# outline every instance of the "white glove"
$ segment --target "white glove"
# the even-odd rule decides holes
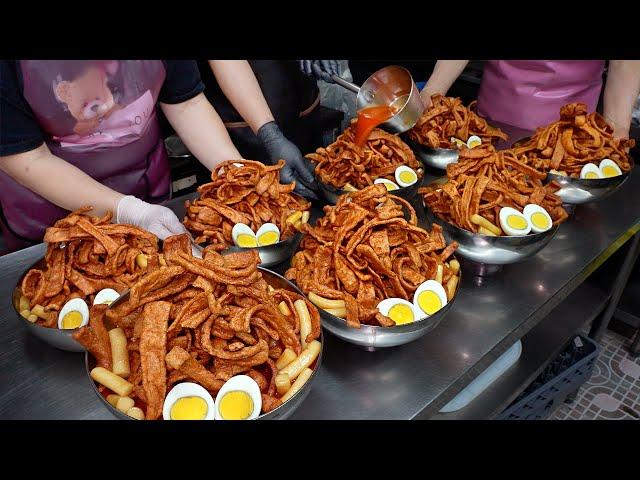
[[[185,233],[186,229],[173,212],[169,209],[160,205],[150,204],[139,199],[133,196],[125,196],[118,202],[116,218],[117,223],[123,223],[132,224],[144,229],[154,234],[162,240],[170,236]]]

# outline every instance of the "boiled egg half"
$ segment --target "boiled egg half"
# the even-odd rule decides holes
[[[580,174],[580,179],[599,179],[603,177],[603,175],[599,168],[595,164],[591,163],[586,163],[582,168]]]
[[[480,137],[473,135],[468,138],[468,139],[466,144],[469,149],[472,149],[482,144],[482,141]]]
[[[93,305],[105,304],[109,305],[119,297],[119,293],[112,289],[108,288],[99,291],[95,296],[93,301]]]
[[[610,159],[604,159],[600,162],[599,167],[602,177],[607,178],[617,176],[622,174],[622,172],[618,165],[614,161]]]
[[[397,184],[401,187],[407,187],[416,183],[418,179],[418,175],[414,170],[407,166],[401,165],[395,171],[395,177]]]
[[[262,405],[261,393],[258,384],[250,377],[246,375],[238,375],[229,379],[220,389],[216,397],[216,413],[215,418],[218,420],[246,420],[258,418]]]
[[[163,418],[166,420],[215,420],[215,403],[212,397],[206,389],[196,383],[184,382],[175,385],[166,396],[163,406]]]
[[[433,315],[447,304],[447,296],[442,284],[435,280],[427,280],[418,286],[414,294],[413,301],[415,307],[422,313],[421,317]]]
[[[547,211],[541,206],[534,204],[528,204],[523,208],[523,213],[531,227],[531,230],[536,233],[541,233],[550,229],[553,223],[551,218]]]
[[[87,324],[89,320],[89,309],[86,302],[80,298],[73,298],[66,303],[59,312],[58,321],[58,329],[75,329],[83,326]]]
[[[233,226],[232,232],[232,238],[234,243],[239,247],[246,248],[257,247],[257,239],[255,234],[247,224],[238,223]]]
[[[527,235],[531,230],[531,226],[526,217],[522,213],[511,207],[504,207],[500,210],[499,217],[500,223],[503,230],[507,235],[518,236]]]
[[[258,246],[264,246],[271,245],[277,243],[280,239],[280,233],[279,229],[275,224],[271,223],[265,223],[260,227],[256,233],[256,237]]]
[[[374,180],[374,184],[376,184],[380,183],[384,184],[387,190],[387,191],[391,191],[399,189],[398,185],[391,181],[384,178],[379,178]]]
[[[411,323],[419,319],[419,315],[417,315],[414,306],[406,300],[399,298],[389,298],[381,301],[377,306],[379,312],[394,321],[396,325],[401,325]]]

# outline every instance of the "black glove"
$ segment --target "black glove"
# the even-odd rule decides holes
[[[330,75],[335,75],[340,76],[341,73],[339,61],[335,60],[298,60],[300,68],[306,75],[314,76],[316,79],[325,81],[330,83],[334,83]]]
[[[276,122],[272,121],[265,124],[257,131],[257,136],[269,156],[271,164],[275,164],[281,159],[285,160],[285,165],[280,172],[280,177],[281,183],[290,183],[295,181],[296,185],[294,191],[302,196],[313,199],[318,198],[313,191],[317,188],[314,175],[313,173],[314,169],[310,161],[303,157],[299,149],[283,135]]]

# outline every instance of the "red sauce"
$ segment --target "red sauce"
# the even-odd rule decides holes
[[[362,148],[374,128],[390,119],[397,111],[397,109],[390,106],[375,106],[365,108],[358,111],[358,117],[356,125],[355,144]]]

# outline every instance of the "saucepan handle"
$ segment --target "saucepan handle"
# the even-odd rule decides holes
[[[337,84],[357,94],[359,93],[360,87],[358,86],[353,83],[349,82],[334,74],[334,75],[331,76],[332,80]]]

